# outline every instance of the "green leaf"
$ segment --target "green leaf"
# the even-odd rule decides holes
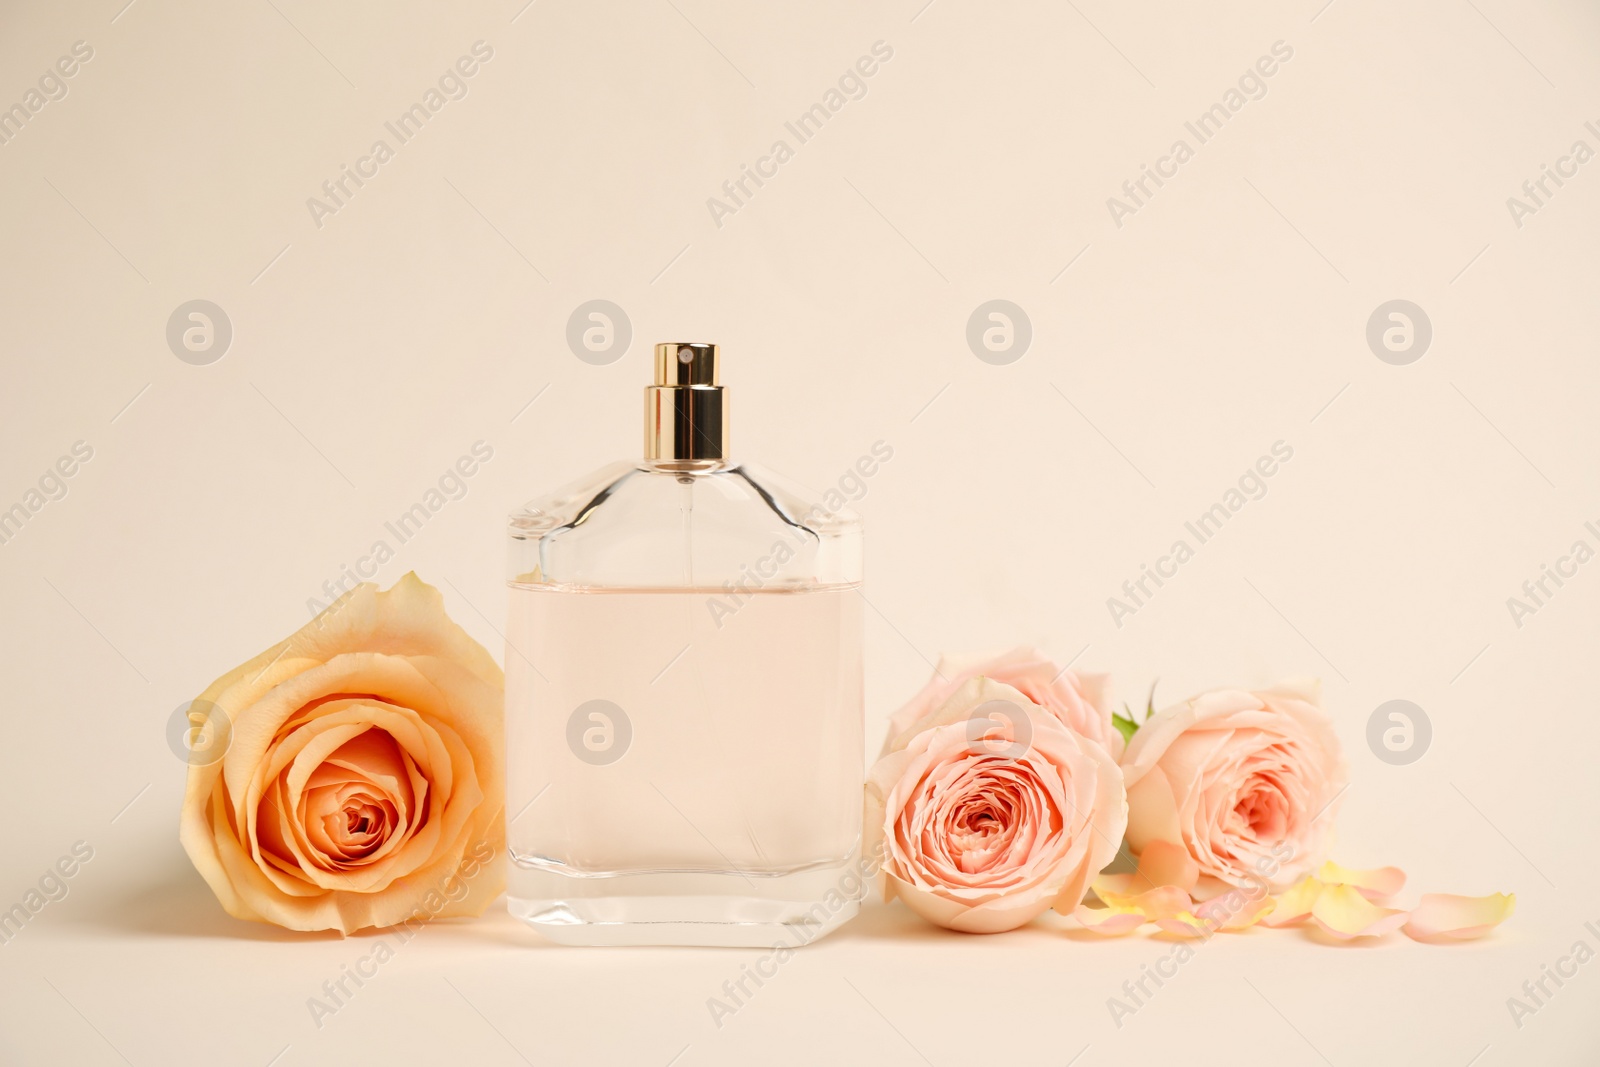
[[[1134,718],[1135,714],[1125,701],[1123,707],[1124,715],[1113,712],[1112,719],[1113,724],[1123,736],[1125,743],[1130,740],[1143,723]],[[1154,713],[1154,705],[1153,698],[1156,684],[1153,681],[1147,701],[1147,706],[1142,720],[1147,721]]]
[[[1114,712],[1112,716],[1113,724],[1123,736],[1125,742],[1130,740],[1141,725],[1130,718]]]

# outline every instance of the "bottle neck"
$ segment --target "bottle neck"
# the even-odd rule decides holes
[[[712,385],[653,385],[645,389],[645,417],[644,458],[651,466],[672,470],[710,469],[725,465],[727,457],[728,430],[723,388]]]

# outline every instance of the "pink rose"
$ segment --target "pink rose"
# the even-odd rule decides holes
[[[1081,674],[1064,668],[1035,648],[1022,646],[998,655],[942,656],[935,673],[919,693],[892,715],[883,755],[902,747],[909,740],[911,727],[949,699],[965,681],[982,676],[1010,686],[1081,735],[1100,744],[1116,759],[1124,749],[1123,735],[1113,726],[1111,705],[1107,695],[1107,674]]]
[[[881,860],[886,897],[900,896],[919,915],[940,926],[967,932],[997,932],[1021,926],[1053,906],[1068,914],[1081,900],[1091,879],[1114,858],[1127,821],[1122,775],[1108,751],[1074,731],[1015,688],[984,677],[969,680],[913,726],[906,744],[879,759],[868,775],[865,843],[869,855]]]
[[[1182,845],[1197,864],[1202,876],[1242,888],[1266,882],[1275,892],[1288,887],[1323,861],[1335,801],[1347,783],[1348,771],[1338,739],[1320,705],[1320,694],[1314,685],[1282,686],[1260,692],[1225,689],[1208,692],[1152,715],[1133,736],[1122,759],[1129,803],[1128,844],[1136,854],[1157,840]]]

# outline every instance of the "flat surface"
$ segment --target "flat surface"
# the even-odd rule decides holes
[[[94,857],[0,954],[0,1061],[9,1064],[677,1063],[1038,1063],[1591,1064],[1600,1059],[1600,963],[1563,964],[1578,942],[1600,950],[1596,685],[1600,562],[1575,563],[1575,541],[1600,550],[1596,447],[1600,169],[1600,16],[1590,4],[1452,0],[1184,6],[825,2],[775,9],[705,0],[425,4],[116,0],[88,5],[11,2],[0,16],[0,105],[21,100],[81,40],[94,52],[0,149],[0,511],[27,497],[78,441],[94,452],[1,548],[0,910],[18,902],[80,840]],[[227,919],[175,843],[183,771],[164,735],[173,708],[305,622],[325,583],[356,567],[385,585],[415,568],[471,633],[498,652],[504,616],[502,517],[526,499],[636,450],[650,343],[688,337],[724,345],[734,449],[817,490],[846,492],[868,521],[868,739],[924,680],[937,653],[1032,642],[1083,668],[1113,671],[1122,698],[1175,700],[1206,687],[1318,674],[1352,766],[1335,855],[1347,865],[1401,864],[1414,891],[1517,892],[1517,916],[1481,945],[1332,948],[1295,933],[1218,938],[1117,1027],[1106,1002],[1175,949],[1157,940],[1089,941],[1062,919],[991,939],[949,935],[884,906],[795,957],[719,1026],[708,1007],[761,953],[544,947],[505,915],[430,927],[401,947],[330,1017],[307,1004],[377,951],[378,938],[300,937]],[[1396,765],[1367,745],[1369,717],[1388,699],[1414,701],[1433,727],[1422,758]],[[566,341],[574,311],[599,298],[623,308],[632,336],[614,363],[580,360]],[[1432,341],[1413,363],[1380,360],[1367,323],[1395,299],[1423,309]],[[166,338],[175,310],[201,298],[224,310],[232,338],[192,352]],[[493,52],[404,140],[388,129],[481,41]],[[1022,308],[1032,336],[1020,359],[982,347],[996,321],[974,311],[994,299]],[[394,528],[480,440],[494,456],[416,526]],[[1518,1025],[1507,1005],[1548,966],[1573,974]],[[1251,496],[1203,541],[1188,529],[1233,489]],[[1260,488],[1243,477],[1280,441],[1294,452]],[[1546,564],[1568,575],[1513,612]],[[865,480],[852,472],[878,441],[893,455]],[[789,128],[819,102],[830,117],[818,132]],[[1172,576],[1128,600],[1146,566]]]

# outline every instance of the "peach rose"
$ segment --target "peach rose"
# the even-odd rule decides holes
[[[1021,646],[1003,654],[963,656],[942,655],[934,675],[908,703],[893,714],[882,755],[903,747],[911,736],[911,727],[950,698],[963,683],[980,675],[1013,687],[1077,733],[1100,744],[1116,759],[1124,749],[1123,735],[1113,726],[1111,705],[1107,693],[1107,674],[1081,674],[1062,667],[1038,649]]]
[[[1080,902],[1091,879],[1115,856],[1126,822],[1126,804],[1120,770],[1105,749],[1072,730],[1017,689],[986,677],[965,681],[949,698],[912,726],[906,744],[879,759],[868,775],[865,844],[870,856],[880,856],[886,897],[900,896],[916,913],[941,926],[967,932],[998,932],[1023,925],[1053,906],[1068,914]]]
[[[488,653],[445,614],[439,592],[409,573],[385,593],[366,583],[353,590],[288,639],[215,681],[192,707],[221,709],[202,730],[232,732],[221,759],[191,761],[179,837],[196,867],[230,915],[300,930],[355,930],[393,925],[414,916],[478,915],[503,890],[503,674]]]
[[[1322,708],[1317,685],[1285,686],[1259,692],[1225,689],[1208,692],[1154,714],[1136,730],[1122,759],[1129,801],[1128,845],[1137,854],[1157,840],[1182,846],[1198,866],[1203,890],[1217,891],[1217,882],[1248,888],[1264,879],[1275,892],[1288,887],[1323,861],[1336,801],[1349,777],[1340,745]]]

